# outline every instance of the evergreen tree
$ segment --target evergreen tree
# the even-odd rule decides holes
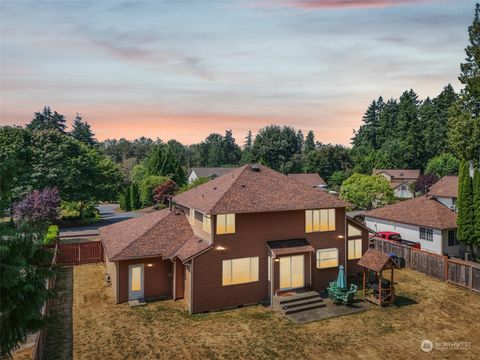
[[[169,177],[173,180],[178,184],[182,184],[186,181],[186,177],[185,173],[183,169],[179,163],[176,156],[173,152],[171,147],[166,144],[159,144],[155,149],[147,160],[147,165],[146,174],[152,176],[162,176]]]
[[[470,246],[472,252],[473,254],[473,246],[475,237],[474,220],[473,193],[472,179],[469,172],[469,165],[467,161],[462,161],[460,168],[459,181],[458,198],[457,202],[458,210],[457,224],[458,226],[457,237],[459,241]]]
[[[53,114],[49,106],[45,106],[42,112],[36,112],[33,119],[27,126],[28,129],[33,130],[57,130],[61,132],[61,133],[65,133],[66,125],[66,121],[64,116],[54,111]]]
[[[88,145],[93,146],[96,144],[96,139],[95,141],[94,135],[89,124],[85,121],[83,121],[81,115],[77,113],[73,124],[73,128],[70,134],[76,139]]]
[[[134,210],[140,209],[141,207],[140,194],[138,184],[135,182],[133,182],[130,187],[130,195],[131,199],[130,200],[131,204],[131,208]]]
[[[131,201],[130,187],[126,187],[124,195],[125,203],[125,211],[127,211],[127,212],[132,210]]]
[[[418,114],[420,102],[418,99],[418,95],[412,89],[403,93],[400,98],[398,116],[397,137],[405,141],[401,141],[405,146],[400,150],[408,156],[408,168],[423,168],[424,153],[423,124]]]
[[[252,162],[252,153],[253,139],[253,135],[251,130],[249,130],[245,138],[242,154],[242,156],[241,163],[246,164],[248,164]]]
[[[302,131],[300,130],[298,130],[297,133],[298,150],[298,153],[301,153],[303,151],[304,143],[304,136]]]
[[[304,144],[304,150],[303,148],[304,153],[307,153],[313,150],[315,150],[315,138],[314,133],[311,129],[307,134]]]
[[[463,159],[468,160],[477,159],[480,155],[480,5],[477,2],[473,24],[468,28],[469,38],[469,44],[465,50],[467,57],[466,62],[461,64],[461,73],[459,77],[460,82],[466,86],[462,91],[459,99],[451,109],[449,119],[449,134],[448,138],[451,148],[455,151],[457,156]]]
[[[474,218],[474,243],[477,247],[480,246],[480,170],[477,168],[474,173],[473,182],[473,198]]]
[[[231,130],[226,130],[225,135],[222,140],[223,144],[222,148],[224,157],[224,163],[221,165],[234,165],[238,164],[241,158],[241,150],[239,146],[235,142],[235,138],[234,138]]]
[[[395,131],[397,127],[398,105],[397,101],[394,99],[389,99],[385,104],[380,111],[379,116],[378,125],[378,129],[376,133],[376,141],[381,148],[386,144],[393,138],[396,136]]]

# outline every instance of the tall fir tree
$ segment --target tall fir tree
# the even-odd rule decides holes
[[[315,150],[316,146],[315,145],[315,136],[313,131],[311,129],[310,132],[309,130],[305,139],[304,146],[304,150],[303,148],[304,153],[307,153],[313,150]]]
[[[480,4],[477,3],[473,23],[468,29],[469,39],[469,45],[465,48],[466,56],[465,63],[460,64],[461,72],[459,78],[460,82],[466,86],[462,91],[459,99],[451,109],[449,119],[449,131],[448,138],[450,146],[455,152],[458,157],[467,160],[479,159],[480,155]]]
[[[56,130],[62,133],[65,133],[66,127],[66,121],[64,116],[56,112],[57,111],[52,112],[49,106],[45,106],[41,112],[36,112],[33,119],[27,126],[28,129],[33,130]]]
[[[404,140],[405,148],[401,149],[408,155],[408,167],[413,168],[422,168],[424,151],[423,126],[422,122],[419,116],[419,108],[420,102],[416,93],[411,89],[405,92],[400,96],[398,118],[397,134],[398,138]]]
[[[133,182],[130,187],[130,198],[131,206],[132,210],[136,210],[140,208],[141,208],[141,204],[139,188],[137,183],[135,182]]]
[[[473,199],[473,187],[469,169],[469,165],[467,161],[463,161],[460,167],[458,197],[457,205],[458,209],[457,225],[458,225],[457,237],[460,242],[469,245],[473,254],[473,248],[472,246],[475,242],[474,212]]]
[[[125,211],[127,211],[127,212],[132,210],[131,202],[131,198],[130,187],[126,187],[124,195],[125,201]]]
[[[94,137],[96,135],[92,131],[90,125],[85,121],[83,121],[82,117],[78,112],[74,120],[72,131],[70,133],[72,137],[88,145],[93,146],[97,143]]]
[[[473,183],[473,199],[474,221],[474,242],[477,247],[480,246],[480,171],[477,167],[474,172]]]
[[[253,135],[251,130],[250,129],[245,137],[245,138],[241,159],[241,163],[244,164],[248,164],[252,162],[252,153],[253,139]]]

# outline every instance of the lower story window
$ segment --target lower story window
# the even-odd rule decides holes
[[[455,230],[448,230],[448,246],[454,246],[459,244],[457,237],[457,231]]]
[[[433,229],[428,228],[420,227],[420,231],[419,229],[420,235],[420,239],[429,241],[433,241]]]
[[[222,285],[225,286],[258,281],[259,275],[259,257],[249,257],[245,258],[226,260],[223,261],[223,276]]]
[[[337,267],[338,263],[339,253],[337,248],[330,248],[326,249],[318,249],[316,253],[317,268],[322,269],[326,268]]]
[[[348,240],[348,260],[356,259],[360,259],[362,256],[362,239],[355,239],[353,240]]]

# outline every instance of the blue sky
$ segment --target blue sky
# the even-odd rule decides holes
[[[457,79],[467,40],[467,28],[472,22],[475,1],[369,0],[323,0],[237,1],[218,0],[214,1],[157,1],[135,2],[111,1],[1,1],[1,123],[22,125],[31,120],[33,113],[47,104],[71,120],[78,111],[91,124],[99,139],[122,136],[131,139],[142,135],[165,140],[175,138],[185,143],[198,142],[210,133],[232,129],[239,143],[249,129],[255,130],[272,123],[292,126],[305,130],[313,129],[319,141],[348,144],[353,130],[360,125],[362,115],[371,100],[379,96],[398,97],[403,90],[413,88],[422,97],[437,95],[449,81],[459,91],[460,85]]]

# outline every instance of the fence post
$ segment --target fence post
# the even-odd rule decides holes
[[[444,281],[447,282],[448,282],[448,259],[446,256],[444,259]]]
[[[472,291],[473,289],[473,266],[470,265],[469,268],[469,287]]]
[[[78,247],[78,263],[80,266],[81,262],[81,246],[79,242]]]

